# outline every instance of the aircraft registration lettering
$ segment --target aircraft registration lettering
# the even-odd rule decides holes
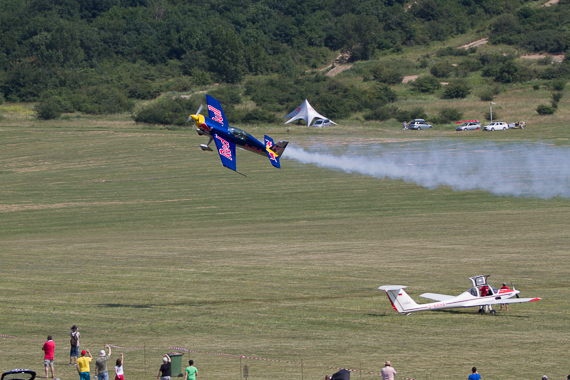
[[[232,156],[229,142],[217,135],[216,134],[216,138],[219,139],[222,145],[222,147],[223,148],[219,149],[219,154],[229,159],[229,160],[233,160]]]
[[[216,116],[211,119],[223,124],[221,125],[225,124],[223,122],[222,112],[216,108],[210,105],[208,105],[208,110],[212,111],[215,115]]]

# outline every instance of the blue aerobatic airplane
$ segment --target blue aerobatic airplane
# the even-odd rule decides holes
[[[201,104],[196,114],[189,115],[188,122],[193,118],[196,124],[196,131],[200,136],[205,135],[209,135],[209,140],[207,144],[200,144],[201,149],[205,151],[213,151],[208,145],[214,140],[223,165],[232,170],[236,171],[236,144],[244,149],[263,155],[267,155],[272,165],[280,169],[280,163],[279,159],[288,144],[288,141],[281,141],[274,143],[272,138],[265,134],[264,143],[259,141],[248,133],[241,129],[229,126],[219,101],[206,94],[209,117],[206,117],[200,114],[203,107]]]

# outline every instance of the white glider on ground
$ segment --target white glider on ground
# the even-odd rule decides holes
[[[404,314],[420,311],[470,307],[480,307],[479,312],[484,313],[487,306],[490,310],[490,314],[497,312],[492,309],[492,305],[502,304],[521,303],[541,300],[541,298],[518,298],[519,291],[515,289],[497,289],[487,284],[487,279],[490,275],[470,277],[473,287],[465,292],[457,296],[453,296],[431,293],[426,293],[419,295],[422,297],[436,301],[436,302],[425,304],[418,304],[403,290],[408,286],[394,285],[387,285],[377,288],[385,291],[392,304],[393,308],[399,313]]]

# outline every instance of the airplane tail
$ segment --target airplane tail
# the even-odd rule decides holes
[[[288,141],[281,141],[274,143],[273,139],[265,134],[264,140],[265,139],[266,152],[271,163],[275,168],[280,168],[280,157],[284,151],[288,144]]]
[[[377,288],[380,290],[384,290],[391,302],[394,309],[399,313],[408,313],[412,311],[410,310],[419,306],[403,289],[408,286],[394,285],[387,285]]]

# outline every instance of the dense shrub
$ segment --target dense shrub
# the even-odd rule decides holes
[[[563,97],[563,93],[561,92],[553,92],[552,95],[552,102],[558,103],[561,99]]]
[[[459,110],[455,108],[447,107],[449,108],[442,108],[437,116],[434,121],[443,124],[452,123],[450,122],[460,121],[463,117],[463,113]]]
[[[364,119],[367,120],[373,120],[384,121],[389,119],[392,118],[392,110],[387,107],[381,107],[364,114]]]
[[[4,104],[5,101],[4,94],[0,92],[0,105]]]
[[[548,115],[552,114],[557,110],[554,107],[543,104],[540,104],[536,109],[537,113],[541,115]]]
[[[62,113],[61,107],[60,106],[60,102],[56,98],[52,97],[43,100],[36,104],[34,109],[36,113],[36,117],[40,119],[47,120],[56,119],[60,117]]]
[[[122,112],[130,112],[134,107],[134,102],[118,89],[110,86],[94,86],[79,90],[71,96],[70,102],[73,104],[73,108],[78,111],[90,114],[108,114]]]
[[[424,109],[423,107],[414,107],[409,111],[410,115],[410,120],[413,119],[427,119],[427,114]]]
[[[447,61],[443,61],[435,64],[430,68],[430,73],[434,76],[438,78],[445,78],[449,76],[452,72],[454,69],[452,65]]]
[[[533,79],[536,75],[532,70],[527,67],[521,66],[511,60],[496,66],[496,71],[494,71],[495,76],[494,80],[498,82],[504,83],[519,82],[524,82]]]
[[[467,97],[470,93],[471,89],[468,83],[465,80],[459,79],[453,81],[446,85],[444,91],[442,95],[442,99],[448,99],[463,98]]]
[[[562,79],[558,79],[551,82],[550,85],[551,88],[556,91],[563,91],[565,87],[566,83],[566,80]]]
[[[239,87],[235,86],[222,86],[224,87],[219,87],[214,90],[210,91],[209,94],[219,100],[222,105],[234,105],[242,103],[242,99],[240,93],[241,91]]]
[[[186,123],[188,116],[198,108],[198,102],[192,99],[188,99],[178,97],[174,98],[165,98],[144,107],[134,114],[132,119],[136,122],[152,124],[175,125],[191,125]]]
[[[144,100],[153,99],[160,95],[160,90],[153,87],[150,83],[146,82],[140,83],[131,83],[126,86],[126,92],[129,98],[140,99]]]
[[[393,115],[393,116],[396,120],[400,122],[409,121],[414,117],[411,116],[411,112],[408,110],[401,109],[397,109],[396,113],[395,111]]]
[[[403,75],[398,71],[386,68],[384,65],[377,65],[371,69],[370,72],[373,78],[377,81],[382,83],[391,84],[396,84],[401,83],[403,79]]]
[[[485,90],[479,94],[479,97],[481,101],[490,101],[494,100],[494,95],[492,90],[488,89],[486,90]]]
[[[483,65],[480,60],[474,59],[466,59],[459,63],[458,68],[469,72],[475,72],[480,70],[484,66]]]
[[[260,108],[255,108],[246,112],[241,121],[243,123],[257,124],[268,123],[275,123],[280,122],[274,114]]]
[[[470,54],[469,50],[462,48],[456,48],[451,46],[447,46],[449,47],[442,48],[437,51],[436,55],[441,57],[446,56],[466,56]]]
[[[415,81],[410,83],[413,90],[426,93],[433,93],[441,88],[441,83],[438,79],[431,75],[420,75]]]
[[[199,68],[193,68],[190,73],[193,81],[195,84],[199,86],[206,85],[214,83],[209,73],[206,71]]]

